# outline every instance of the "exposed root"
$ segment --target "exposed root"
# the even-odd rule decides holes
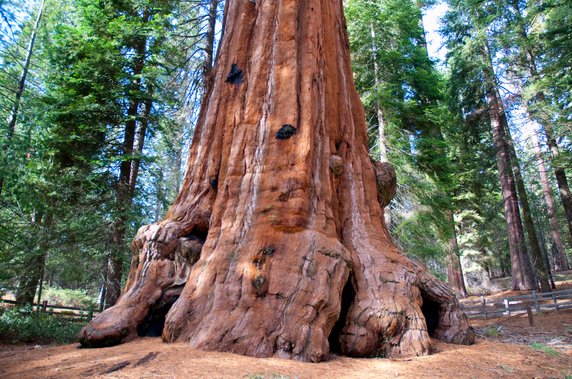
[[[182,238],[178,237],[182,229],[181,224],[165,222],[146,226],[140,229],[133,243],[134,254],[132,260],[132,266],[124,294],[120,298],[116,305],[104,311],[83,328],[78,337],[82,347],[103,347],[112,346],[132,339],[139,335],[161,335],[165,315],[181,292],[186,281],[192,265],[198,258],[205,236],[188,233]]]

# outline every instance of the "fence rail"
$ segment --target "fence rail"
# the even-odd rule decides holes
[[[554,310],[559,311],[565,309],[572,308],[572,289],[563,290],[545,293],[539,293],[533,290],[529,294],[508,297],[504,298],[488,299],[481,295],[481,300],[471,301],[461,301],[461,307],[469,318],[484,318],[504,316],[510,316],[516,314],[525,313],[534,311],[538,313],[544,310]]]
[[[68,319],[70,321],[91,321],[92,318],[99,313],[96,310],[88,308],[82,308],[48,304],[48,302],[44,300],[41,304],[33,303],[25,303],[4,299],[0,299],[0,303],[4,303],[14,305],[31,305],[36,312],[40,313],[44,313]]]

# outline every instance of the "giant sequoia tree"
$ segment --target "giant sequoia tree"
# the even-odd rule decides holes
[[[98,316],[79,335],[83,346],[109,346],[140,335],[162,333],[164,341],[185,341],[198,348],[228,351],[255,356],[278,356],[318,362],[330,351],[356,356],[399,356],[427,354],[431,336],[454,343],[472,343],[475,337],[451,290],[421,267],[400,253],[388,233],[381,214],[394,190],[394,171],[386,164],[372,163],[368,154],[364,111],[353,83],[341,0],[232,0],[226,2],[224,35],[208,91],[205,97],[190,154],[187,174],[180,194],[163,221],[141,228],[133,243],[134,255],[126,287],[118,303]]]

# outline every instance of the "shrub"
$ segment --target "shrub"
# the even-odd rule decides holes
[[[500,329],[500,327],[498,327],[495,325],[490,325],[492,326],[488,326],[484,331],[484,334],[488,337],[496,337],[500,335],[501,334]]]
[[[68,289],[64,289],[57,287],[46,287],[42,295],[42,300],[47,300],[48,304],[55,305],[70,306],[80,308],[90,308],[94,309],[97,308],[97,303],[96,299],[88,295],[85,291]]]
[[[6,309],[0,317],[0,336],[3,341],[11,343],[36,343],[43,344],[54,343],[63,344],[73,342],[77,340],[77,335],[85,323],[75,322],[59,318],[42,313],[38,316],[32,309],[30,305],[23,307]]]

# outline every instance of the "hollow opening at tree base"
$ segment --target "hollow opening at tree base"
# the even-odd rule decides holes
[[[208,235],[209,228],[208,224],[203,223],[199,223],[193,227],[191,231],[186,234],[183,238],[192,239],[197,240],[201,242],[201,244],[204,244]]]
[[[144,320],[137,326],[137,335],[140,337],[161,337],[165,322],[165,317],[178,298],[182,290],[183,286],[179,286],[176,288],[172,288],[165,292],[165,293],[154,306],[150,308],[148,313]]]
[[[433,337],[439,325],[440,315],[440,304],[432,300],[424,294],[422,294],[422,298],[423,302],[421,310],[425,318],[428,333],[430,337]]]
[[[354,300],[356,294],[352,282],[352,276],[351,273],[342,291],[342,295],[340,312],[339,317],[331,331],[328,338],[330,353],[335,354],[342,354],[342,351],[340,341],[340,334],[342,330],[346,323],[348,312]]]

